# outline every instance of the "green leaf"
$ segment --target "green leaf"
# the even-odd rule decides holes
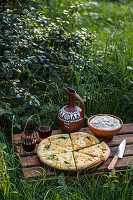
[[[9,110],[5,110],[7,109],[0,108],[0,116],[7,114],[11,114],[13,113]]]
[[[7,148],[7,145],[3,143],[0,143],[0,151],[2,151]]]
[[[48,144],[44,147],[47,151],[49,148],[50,148],[51,144],[52,143]]]
[[[68,138],[66,137],[62,136],[58,138],[66,140]]]
[[[91,140],[91,139],[88,135],[86,138],[90,140]]]

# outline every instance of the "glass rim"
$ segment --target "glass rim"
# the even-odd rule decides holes
[[[21,137],[32,137],[30,138],[34,137],[32,138],[37,138],[37,132],[32,130],[28,131],[27,130],[22,132],[21,133]],[[33,133],[28,135],[28,132],[33,132]],[[27,134],[26,135],[26,133],[27,133]]]
[[[43,121],[39,123],[38,121],[38,126],[41,127],[52,126],[54,123],[52,120],[48,122],[44,120],[45,121],[41,120]]]

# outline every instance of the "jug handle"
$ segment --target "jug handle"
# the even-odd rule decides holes
[[[82,109],[81,114],[84,119],[85,113],[85,106],[84,102],[80,96],[76,93],[76,91],[68,87],[63,87],[63,89],[69,94],[69,98],[71,96],[75,98],[80,101],[81,105],[82,105]]]
[[[85,106],[84,102],[80,96],[76,93],[75,92],[74,97],[78,100],[79,100],[82,106],[82,113],[81,111],[82,114],[83,119],[85,115]]]

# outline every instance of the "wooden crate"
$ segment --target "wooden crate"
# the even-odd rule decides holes
[[[114,136],[112,141],[106,143],[110,146],[111,152],[110,156],[106,162],[101,162],[103,163],[94,168],[89,170],[83,170],[79,172],[64,172],[67,173],[72,178],[78,176],[76,175],[82,176],[85,174],[87,175],[104,173],[108,173],[107,168],[117,148],[124,138],[125,140],[126,138],[126,147],[123,158],[118,160],[118,161],[115,167],[116,171],[119,171],[124,172],[127,167],[129,163],[133,166],[133,123],[128,123],[130,124],[124,124],[123,127],[120,132],[115,136]],[[22,170],[23,173],[26,178],[37,177],[41,175],[42,173],[45,174],[47,179],[51,179],[56,177],[63,171],[52,170],[50,167],[46,166],[40,162],[37,156],[36,151],[32,154],[31,155],[27,155],[23,150],[23,148],[21,148],[21,152],[20,153],[21,135],[19,134],[14,134],[14,142],[16,151],[18,154],[20,158],[20,162]],[[61,130],[53,130],[52,135],[62,133]],[[83,128],[79,131],[90,133],[91,133],[88,128]],[[37,150],[37,145],[36,148]]]

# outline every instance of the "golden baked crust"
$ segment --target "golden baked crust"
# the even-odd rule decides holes
[[[86,168],[90,168],[90,167],[99,163],[101,163],[101,162],[100,158],[96,157],[93,157],[89,155],[87,155],[83,153],[78,152],[74,152],[74,158],[77,170],[85,169]]]
[[[49,156],[43,157],[40,158],[40,160],[51,167],[53,167],[57,169],[71,171],[76,171],[76,168],[73,156],[73,153],[71,152],[66,152],[68,153],[54,154]]]
[[[40,160],[45,164],[51,167],[62,170],[73,171],[89,168],[94,166],[94,167],[102,162],[107,160],[110,154],[110,149],[106,143],[105,142],[101,142],[94,136],[88,133],[80,132],[74,132],[76,133],[66,134],[60,134],[51,136],[41,141],[39,145],[38,144],[37,154]]]
[[[73,132],[75,133],[71,133],[70,135],[73,145],[74,150],[78,150],[86,147],[100,143],[100,142],[96,137],[91,134],[82,132]]]
[[[100,144],[95,145],[88,147],[87,147],[83,149],[79,150],[79,152],[89,155],[100,158],[102,161],[106,161],[108,158],[110,154],[110,149],[106,143],[105,142],[101,142]]]
[[[57,154],[69,152],[69,149],[66,148],[62,146],[57,145],[53,143],[47,143],[47,144],[43,142],[42,142],[38,145],[37,154],[40,158],[41,157],[48,156],[53,154]]]
[[[72,142],[69,136],[69,134],[56,134],[58,135],[53,135],[49,137],[49,142],[52,143],[56,144],[57,145],[62,146],[70,151],[74,151],[73,150]]]

